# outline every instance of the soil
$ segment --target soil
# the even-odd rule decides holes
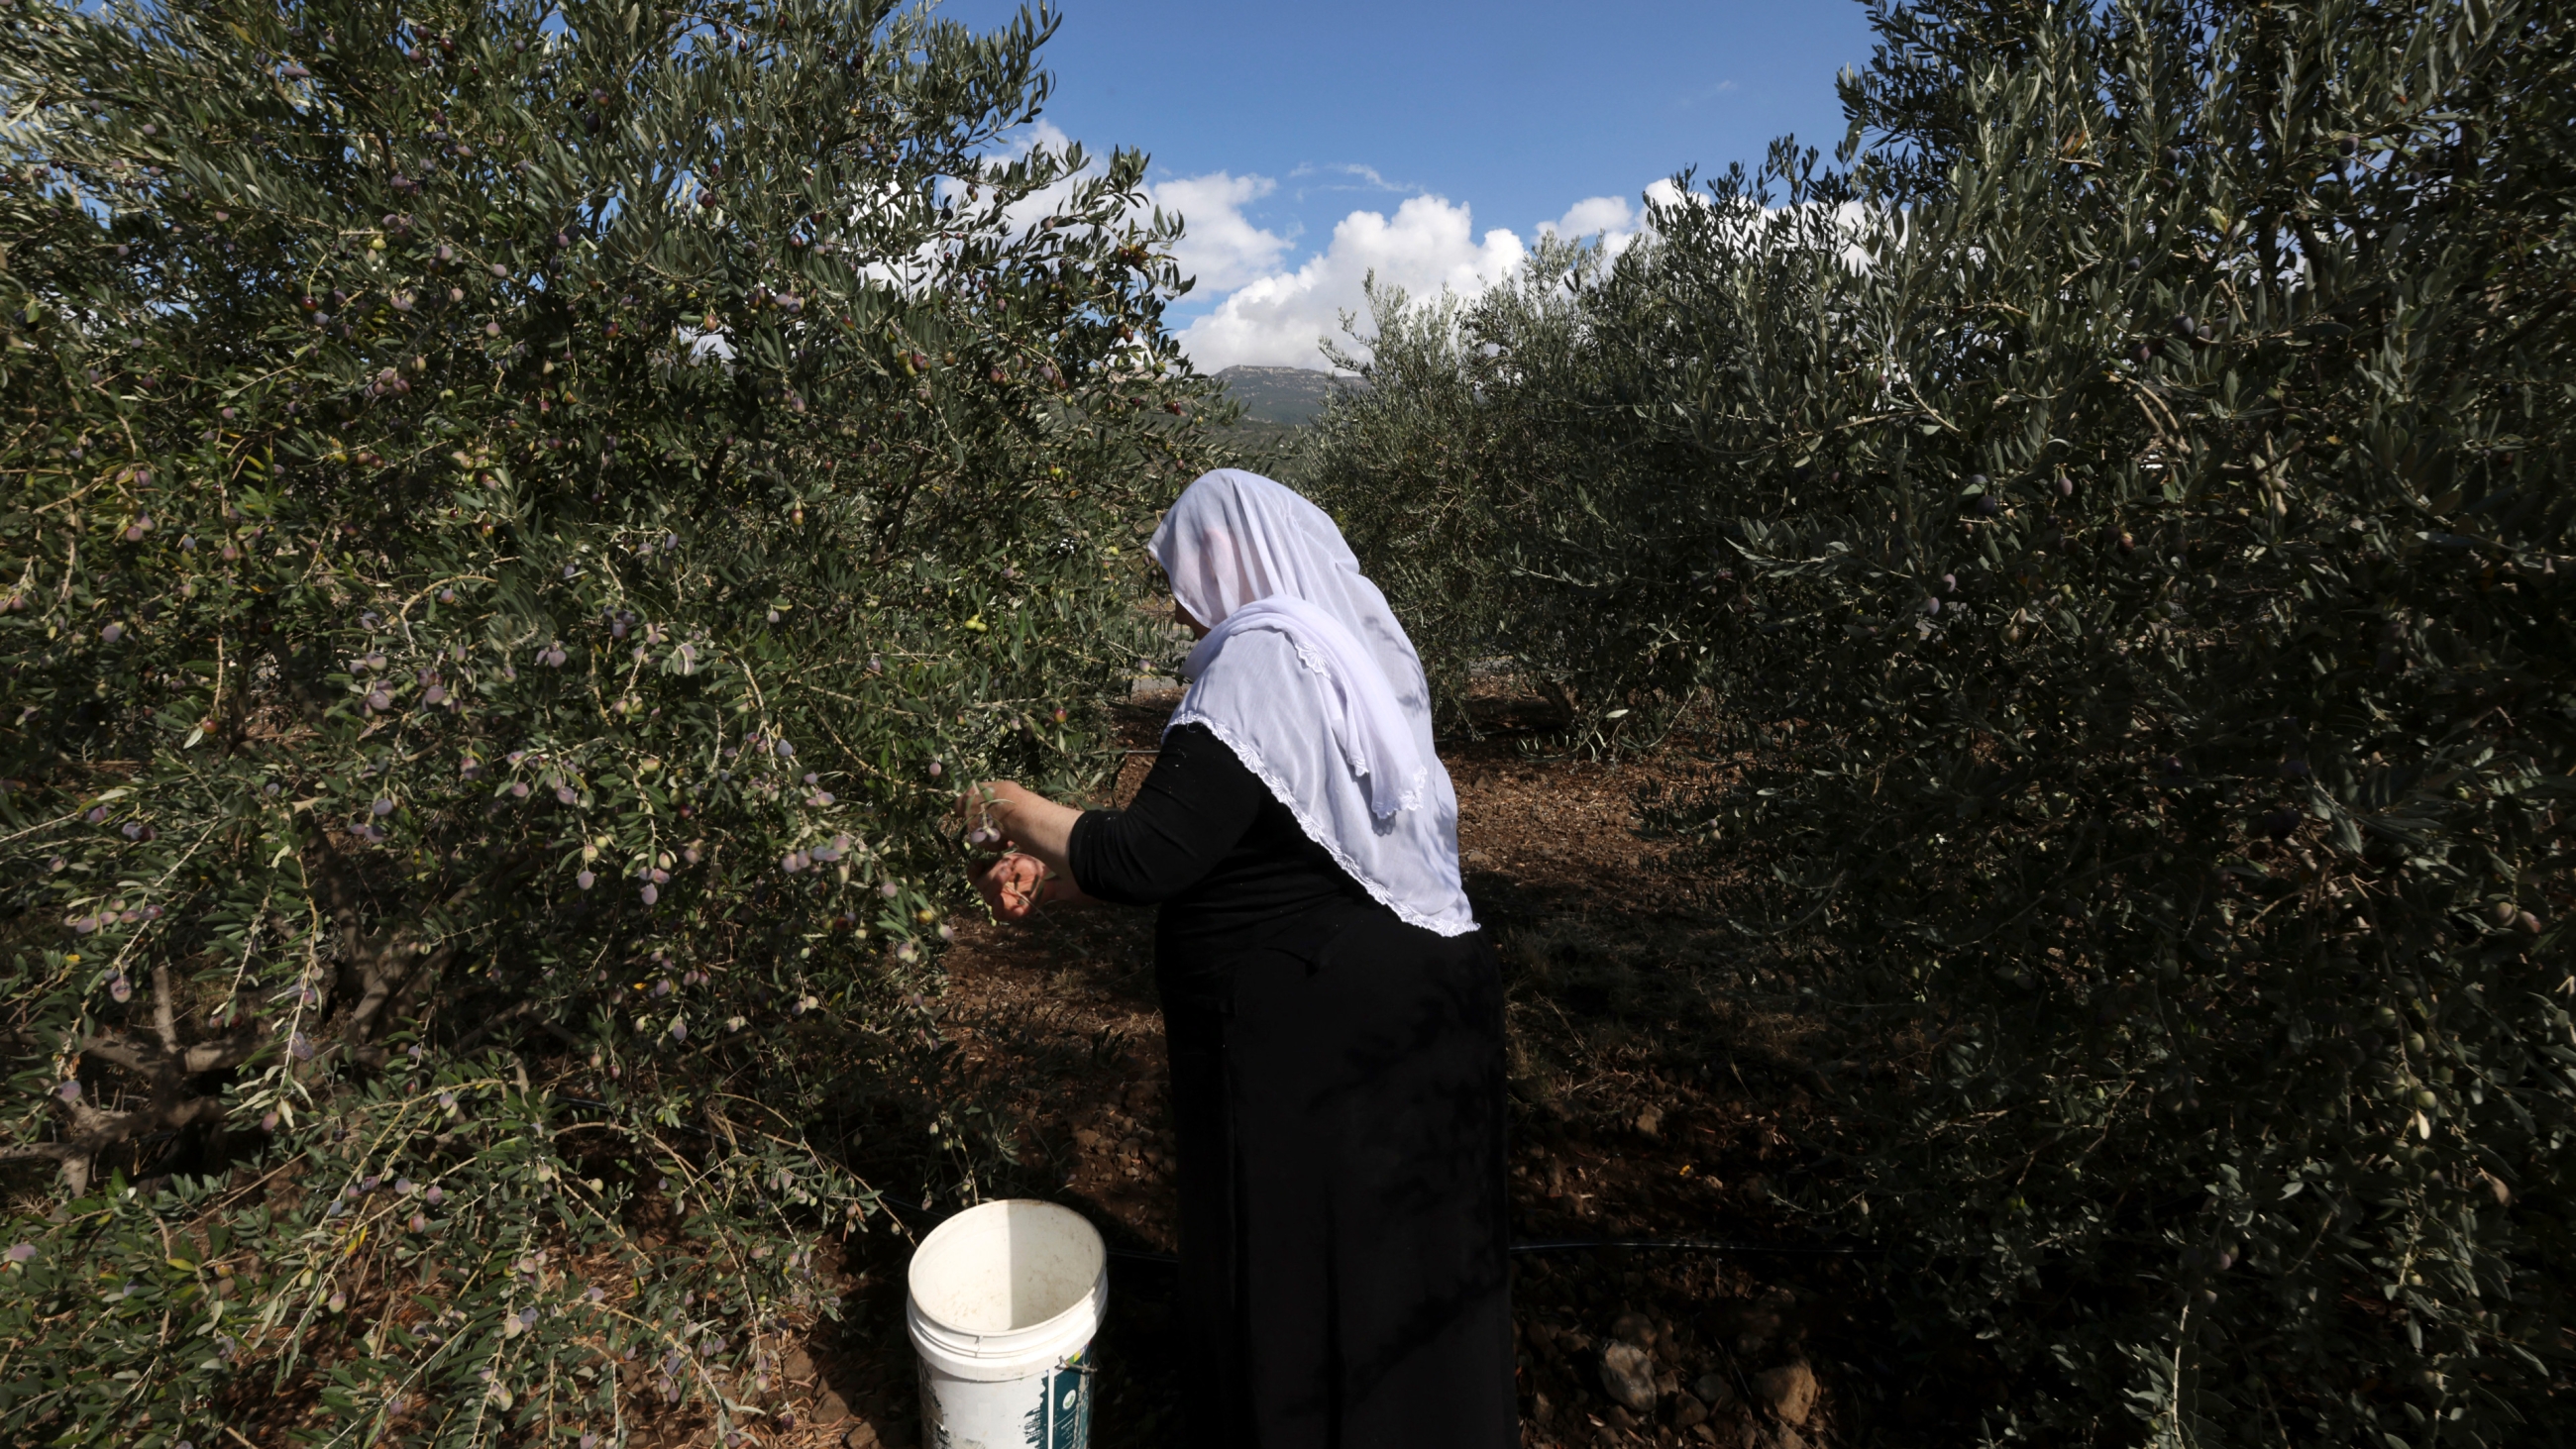
[[[1443,750],[1460,799],[1462,857],[1475,907],[1505,964],[1509,997],[1515,1315],[1525,1445],[1721,1445],[1739,1449],[1914,1441],[1935,1395],[1891,1354],[1868,1258],[1817,1236],[1805,1206],[1829,1186],[1837,1039],[1825,1007],[1788,962],[1731,932],[1717,910],[1724,887],[1647,833],[1652,806],[1726,771],[1678,746],[1626,763],[1543,756],[1545,706],[1505,695],[1479,702],[1480,738]],[[1173,1443],[1178,1426],[1171,1311],[1176,1190],[1160,1024],[1152,983],[1149,912],[1060,908],[1027,925],[967,927],[947,960],[946,1025],[968,1070],[1015,1132],[1020,1161],[985,1186],[992,1195],[1047,1197],[1084,1211],[1112,1245],[1112,1305],[1101,1341],[1094,1443],[1108,1449]],[[841,1321],[818,1324],[802,1363],[803,1422],[771,1442],[903,1446],[918,1442],[912,1357],[902,1324],[907,1233],[880,1230],[849,1241]],[[1132,707],[1120,799],[1143,777],[1163,709]],[[1593,1243],[1676,1238],[1728,1247],[1598,1247]]]

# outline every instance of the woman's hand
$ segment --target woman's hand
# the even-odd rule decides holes
[[[973,874],[974,883],[994,916],[1005,921],[1024,920],[1036,910],[1046,883],[1045,867],[1031,856],[1013,853],[1001,856]]]
[[[1039,796],[1010,781],[988,781],[963,791],[957,805],[971,844],[996,847],[1007,852],[1000,861],[976,874],[976,883],[999,918],[1021,920],[1042,901],[1077,901],[1086,899],[1072,881],[1068,856],[1071,828],[1082,812]]]

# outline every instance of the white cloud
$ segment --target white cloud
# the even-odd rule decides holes
[[[1367,277],[1421,299],[1447,291],[1469,300],[1518,267],[1530,252],[1520,235],[1501,227],[1475,234],[1470,208],[1427,193],[1408,196],[1393,211],[1353,210],[1336,225],[1327,248],[1288,268],[1291,240],[1250,220],[1244,210],[1279,191],[1271,177],[1218,172],[1146,183],[1148,204],[1183,215],[1186,230],[1172,250],[1183,274],[1198,279],[1190,302],[1213,296],[1215,304],[1178,333],[1183,348],[1203,372],[1240,364],[1323,367],[1322,341],[1350,344],[1341,330],[1341,314],[1365,315]],[[1537,223],[1530,235],[1596,240],[1615,256],[1649,230],[1650,210],[1636,201],[1606,194],[1577,201],[1562,217]],[[1305,165],[1290,174],[1301,190],[1406,190],[1363,164]],[[1022,229],[1051,213],[1076,182],[1069,177],[1013,206],[1008,220]],[[1042,120],[1011,138],[1010,157],[1036,147],[1061,150],[1070,138]],[[1668,206],[1685,199],[1669,180],[1657,180],[1644,193],[1654,203]]]
[[[1436,295],[1443,289],[1471,297],[1518,266],[1528,251],[1518,236],[1504,228],[1473,236],[1469,208],[1427,194],[1404,200],[1391,218],[1377,211],[1353,211],[1336,226],[1329,247],[1292,271],[1271,272],[1246,282],[1180,332],[1181,344],[1201,370],[1213,371],[1237,364],[1321,366],[1320,341],[1341,338],[1340,313],[1364,311],[1363,285],[1369,274],[1416,297]]]
[[[1577,202],[1559,219],[1539,223],[1537,232],[1578,240],[1598,239],[1609,253],[1615,256],[1648,230],[1649,207],[1615,196],[1599,196]],[[1668,207],[1685,198],[1670,179],[1662,179],[1646,188],[1645,197],[1655,205]]]
[[[1152,207],[1182,215],[1186,230],[1172,252],[1184,276],[1196,275],[1200,292],[1234,290],[1276,268],[1290,244],[1287,239],[1251,223],[1241,209],[1277,190],[1273,179],[1256,175],[1235,176],[1221,171],[1198,176],[1150,182],[1143,187],[1147,202],[1134,218],[1141,222]],[[1093,154],[1082,169],[1028,195],[1006,211],[1006,225],[1022,233],[1058,210],[1080,184],[1103,173],[1102,159]],[[1040,148],[1060,154],[1072,140],[1051,122],[1041,120],[1011,135],[1008,148],[995,159],[1017,160]]]
[[[1148,184],[1146,190],[1154,206],[1180,214],[1187,225],[1173,252],[1183,274],[1196,276],[1200,291],[1228,292],[1240,288],[1276,269],[1289,244],[1287,239],[1255,225],[1242,214],[1241,208],[1274,192],[1277,184],[1267,177],[1218,173]]]

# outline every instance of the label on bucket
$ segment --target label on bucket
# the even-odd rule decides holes
[[[1066,1361],[1049,1377],[1046,1401],[1031,1415],[1027,1443],[1030,1449],[1087,1449],[1091,1406],[1091,1373],[1081,1362],[1081,1354]]]
[[[1079,1353],[1028,1378],[996,1382],[965,1381],[939,1375],[925,1362],[920,1370],[926,1449],[1088,1449],[1094,1371]]]

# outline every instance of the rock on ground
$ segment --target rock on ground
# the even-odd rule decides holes
[[[1803,1362],[1793,1363],[1764,1371],[1754,1376],[1753,1387],[1774,1415],[1785,1424],[1794,1426],[1806,1423],[1817,1396],[1817,1382],[1809,1366]]]
[[[1602,1354],[1602,1378],[1606,1391],[1619,1403],[1639,1412],[1651,1412],[1656,1402],[1655,1365],[1647,1352],[1632,1343],[1614,1342],[1605,1347]]]

